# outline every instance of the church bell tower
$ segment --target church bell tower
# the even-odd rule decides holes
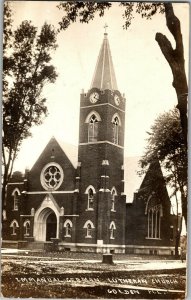
[[[79,136],[78,157],[79,199],[78,204],[79,218],[77,242],[82,243],[86,243],[90,248],[100,252],[124,252],[125,238],[125,227],[126,199],[124,193],[124,141],[125,119],[125,99],[118,89],[108,38],[108,34],[105,31],[90,89],[87,93],[82,93],[80,103],[80,117]]]

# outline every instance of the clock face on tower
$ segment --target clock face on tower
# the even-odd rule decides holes
[[[99,99],[99,94],[96,92],[94,92],[90,94],[90,98],[89,98],[91,103],[96,103]]]
[[[114,98],[115,103],[118,107],[120,103],[120,97],[117,95],[115,95]]]

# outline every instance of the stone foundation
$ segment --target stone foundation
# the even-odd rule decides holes
[[[21,241],[2,241],[2,248],[26,249],[38,251],[43,250],[47,252],[63,251],[82,252],[91,253],[114,254],[123,254],[146,255],[161,255],[170,256],[174,255],[174,247],[156,246],[129,245],[124,246],[116,245],[103,245],[92,244],[85,245],[87,244],[67,243],[61,242],[57,239],[53,239],[49,242]]]

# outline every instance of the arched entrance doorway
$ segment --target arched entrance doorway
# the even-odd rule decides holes
[[[34,237],[36,241],[50,241],[52,237],[53,238],[58,238],[59,227],[58,226],[59,217],[57,215],[51,208],[47,207],[39,211],[35,214],[34,223]]]
[[[56,238],[57,225],[57,221],[56,216],[54,212],[52,212],[52,214],[51,212],[47,218],[46,223],[46,241],[50,241],[52,237],[53,238]]]

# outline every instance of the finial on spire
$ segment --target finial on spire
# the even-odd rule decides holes
[[[106,22],[104,26],[105,32],[104,34],[107,34],[107,30],[108,26]]]

